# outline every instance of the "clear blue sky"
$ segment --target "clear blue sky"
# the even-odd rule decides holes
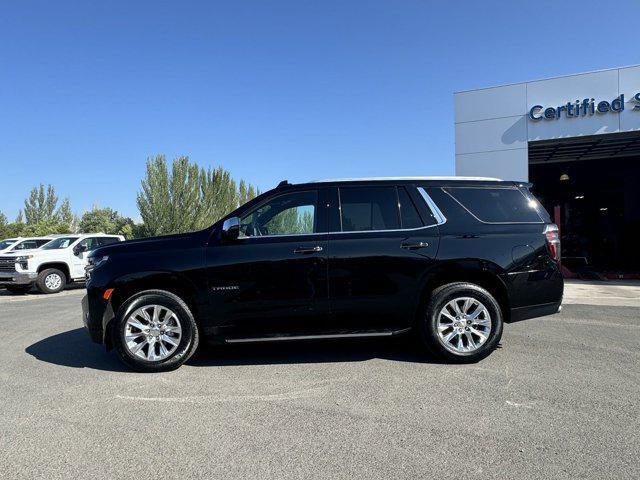
[[[325,177],[454,173],[453,91],[639,63],[640,4],[636,1],[618,2],[588,1],[479,1],[360,0],[133,1],[3,1],[0,18],[0,210],[13,219],[29,189],[40,182],[53,184],[61,196],[70,196],[73,209],[79,213],[96,203],[138,218],[135,198],[147,156],[163,153],[170,157],[183,154],[203,165],[220,165],[264,190],[285,178],[296,181]]]

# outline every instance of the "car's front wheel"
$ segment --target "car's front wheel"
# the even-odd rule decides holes
[[[468,363],[478,361],[490,354],[497,346],[501,338],[503,326],[503,318],[500,306],[494,297],[486,290],[475,284],[460,282],[442,286],[435,290],[427,304],[419,323],[422,340],[431,351],[444,360],[459,363]]]
[[[188,306],[181,298],[170,292],[158,290],[150,290],[136,295],[124,303],[115,319],[112,331],[115,350],[122,361],[134,370],[145,372],[158,372],[176,369],[189,359],[197,349],[199,338],[197,324]]]
[[[63,272],[55,268],[52,268],[43,270],[39,273],[36,281],[36,285],[39,291],[46,294],[58,293],[64,289],[66,285],[66,277]]]

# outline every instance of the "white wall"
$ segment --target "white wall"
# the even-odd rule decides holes
[[[640,130],[640,110],[634,110],[633,96],[640,91],[640,66],[635,66],[567,76],[503,86],[454,93],[455,123],[456,175],[491,176],[512,180],[528,180],[528,141],[552,139]],[[563,115],[558,119],[533,121],[528,118],[529,109],[535,105],[556,107],[579,99],[594,98],[596,103],[602,100],[612,101],[621,94],[625,94],[625,108],[623,112],[598,114],[570,118]]]

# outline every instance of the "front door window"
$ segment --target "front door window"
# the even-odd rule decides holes
[[[255,237],[311,234],[316,232],[316,213],[317,191],[301,191],[277,196],[244,216],[240,222],[240,237]]]

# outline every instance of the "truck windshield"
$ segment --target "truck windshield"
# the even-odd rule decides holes
[[[43,250],[56,249],[63,249],[68,247],[79,238],[77,237],[62,237],[51,241],[42,247]]]
[[[12,245],[17,241],[15,240],[2,240],[4,241],[0,241],[0,250],[6,249],[7,248]]]

